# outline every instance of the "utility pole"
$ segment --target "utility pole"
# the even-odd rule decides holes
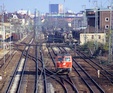
[[[58,19],[57,21],[58,12],[57,15],[55,19],[55,31],[57,28],[57,26],[58,22],[57,24]]]
[[[38,31],[37,33],[38,28],[37,30],[38,26],[38,22],[37,24],[38,20],[38,12],[36,8],[34,14],[35,15],[34,20],[34,33],[35,41],[37,41],[37,37]]]
[[[4,13],[5,9],[4,11],[4,6],[5,5],[1,6],[2,18],[2,25],[3,37],[2,36],[4,42],[5,39],[5,35],[4,22]]]
[[[75,31],[75,21],[76,17],[74,12],[74,27],[73,25],[74,29]]]
[[[38,40],[41,29],[41,23],[40,12],[38,11],[37,10],[36,8],[34,15],[35,15],[34,20],[34,36],[37,43],[37,39]]]
[[[113,0],[112,0],[111,5],[112,3],[111,7],[112,5],[112,9],[111,18],[111,32],[112,36],[111,34],[112,40],[112,60],[110,61],[113,61],[113,28],[112,24],[113,26],[112,22],[113,24]]]
[[[38,29],[40,33],[41,31],[41,14],[38,10]]]
[[[12,31],[11,27],[12,29],[11,20],[10,18],[10,57],[11,55],[11,43],[12,39],[11,41],[12,34],[11,29]]]
[[[94,8],[95,16],[95,41],[94,42],[96,51],[98,48],[98,40],[97,42],[98,36],[98,10],[97,1],[95,1],[95,10]]]
[[[85,42],[84,42],[86,45],[86,32],[87,25],[86,21],[87,23],[86,18],[86,5],[83,5],[84,10],[84,14],[83,17],[84,15],[84,20],[83,25],[84,23],[83,27],[86,27],[84,30],[84,38]]]
[[[64,1],[64,32],[66,30],[66,26],[65,19],[65,0]]]
[[[112,18],[113,14],[113,0],[111,0],[111,4],[110,13],[110,30],[109,34],[110,32],[109,39],[109,52],[108,59],[108,63],[111,63],[113,60],[113,56],[112,58],[113,52],[113,29],[112,24],[113,16]]]
[[[2,18],[2,34],[3,32],[2,36],[3,34],[2,40],[3,44],[4,56],[4,65],[5,63],[5,33],[4,20],[4,10],[5,12],[4,7],[5,9],[4,5],[4,3],[2,7],[1,5]],[[4,74],[4,67],[3,69],[3,76]]]

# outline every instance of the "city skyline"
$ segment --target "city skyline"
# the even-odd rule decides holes
[[[81,1],[73,0],[69,1],[71,0],[43,0],[39,1],[35,0],[31,1],[25,0],[17,0],[19,1],[15,0],[11,0],[13,1],[7,0],[1,0],[0,2],[0,6],[4,5],[6,7],[4,7],[6,11],[11,12],[17,11],[22,9],[25,10],[31,10],[29,11],[34,12],[35,9],[39,10],[40,12],[45,13],[49,12],[49,4],[63,4],[64,8],[64,11],[71,10],[76,13],[85,9],[86,8],[95,8],[96,5],[95,0],[84,0],[84,3],[83,0]],[[98,7],[105,7],[110,6],[110,1],[112,0],[98,0],[100,1],[96,0],[98,1],[97,3]],[[86,7],[83,7],[84,6]]]

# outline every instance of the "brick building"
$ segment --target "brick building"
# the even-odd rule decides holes
[[[110,21],[111,23],[110,19],[111,21],[110,17],[111,19],[110,14],[110,10],[101,10],[100,13],[100,29],[104,30],[104,29],[108,30],[106,29],[110,29]]]
[[[96,24],[98,25],[98,29],[100,29],[100,31],[105,31],[105,30],[109,30],[110,29],[110,24],[112,25],[112,23],[111,23],[112,20],[111,19],[113,17],[113,15],[111,14],[111,12],[110,12],[111,10],[107,8],[107,9],[98,9],[95,11],[95,9],[86,9],[86,17],[87,17],[87,23],[89,27],[94,27],[94,29]],[[97,18],[97,23],[96,23],[96,18]],[[97,13],[97,14],[96,14]],[[111,16],[110,16],[111,15]],[[110,21],[111,20],[111,21]]]

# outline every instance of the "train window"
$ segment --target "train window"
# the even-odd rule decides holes
[[[58,58],[58,61],[62,61],[62,58]]]
[[[70,61],[70,58],[65,58],[65,61]]]

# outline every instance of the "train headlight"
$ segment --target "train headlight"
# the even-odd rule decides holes
[[[63,65],[66,65],[66,63],[63,63]]]

